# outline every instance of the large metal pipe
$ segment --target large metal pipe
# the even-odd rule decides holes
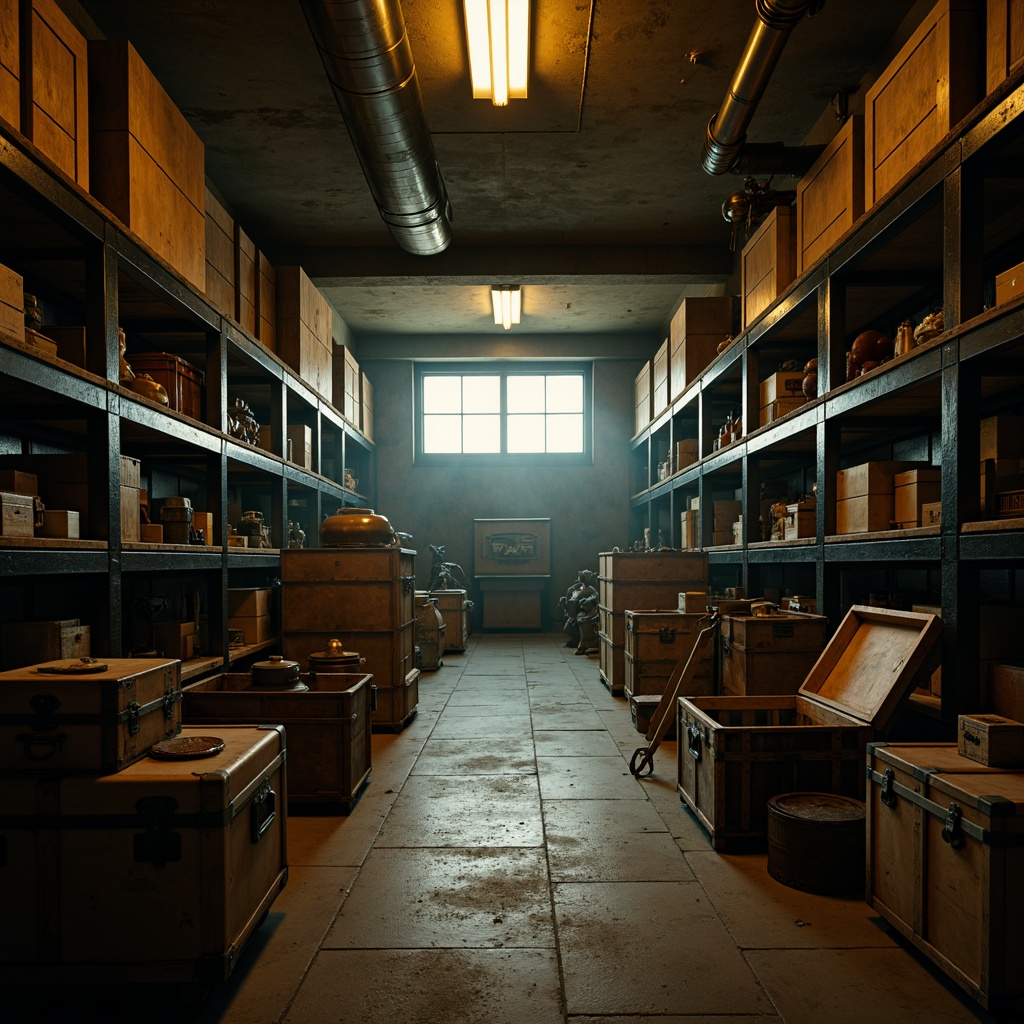
[[[451,243],[451,207],[436,158],[422,103],[411,50],[398,0],[300,0],[302,7],[376,205],[396,241],[407,252],[426,256],[443,251]]]
[[[746,132],[793,28],[806,13],[814,14],[825,0],[755,0],[757,19],[720,109],[709,123],[701,159],[702,166],[707,173],[717,175],[731,171],[739,160],[746,141]],[[757,173],[751,171],[748,164],[745,173]]]

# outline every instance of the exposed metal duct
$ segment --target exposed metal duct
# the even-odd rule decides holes
[[[746,132],[793,28],[805,14],[814,15],[821,7],[825,0],[755,0],[757,19],[720,109],[709,123],[701,159],[702,166],[707,173],[717,175],[731,171],[746,174],[782,173],[801,174],[808,169],[820,151],[820,147],[788,148],[776,143],[767,147],[746,147]],[[744,148],[752,150],[749,157],[744,160]]]
[[[382,217],[398,244],[409,253],[428,256],[445,250],[451,241],[451,207],[437,161],[422,101],[399,0],[300,0],[302,7],[375,202]]]

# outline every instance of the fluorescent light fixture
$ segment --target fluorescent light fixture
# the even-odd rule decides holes
[[[521,317],[521,293],[520,286],[492,286],[491,293],[494,318],[494,324],[503,326],[506,331],[514,324],[519,324]]]
[[[510,98],[527,98],[529,35],[529,0],[464,0],[473,99],[490,99],[495,106],[506,106]]]

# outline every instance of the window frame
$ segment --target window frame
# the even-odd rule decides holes
[[[509,466],[513,465],[546,466],[593,465],[593,362],[588,360],[531,361],[481,360],[469,362],[451,362],[423,361],[414,363],[413,425],[414,429],[414,465],[446,466]],[[486,453],[425,453],[423,449],[423,379],[435,375],[456,376],[500,376],[500,427],[502,448],[507,444],[507,400],[506,381],[509,376],[528,375],[573,375],[583,377],[583,452],[550,452],[510,453],[506,451]]]

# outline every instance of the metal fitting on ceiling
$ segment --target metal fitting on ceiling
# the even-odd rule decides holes
[[[824,0],[755,0],[757,19],[719,111],[709,122],[701,159],[702,166],[707,173],[716,175],[731,172],[747,174],[770,173],[800,174],[809,167],[822,147],[810,147],[787,150],[778,143],[752,151],[750,158],[743,160],[747,130],[793,28],[805,14],[812,16],[823,6]],[[765,158],[771,166],[760,167],[754,162]],[[787,151],[784,157],[779,150]]]
[[[411,50],[398,0],[300,0],[302,7],[372,195],[380,214],[399,246],[416,255],[432,255],[443,251],[450,244],[452,211],[435,153],[423,106]]]

